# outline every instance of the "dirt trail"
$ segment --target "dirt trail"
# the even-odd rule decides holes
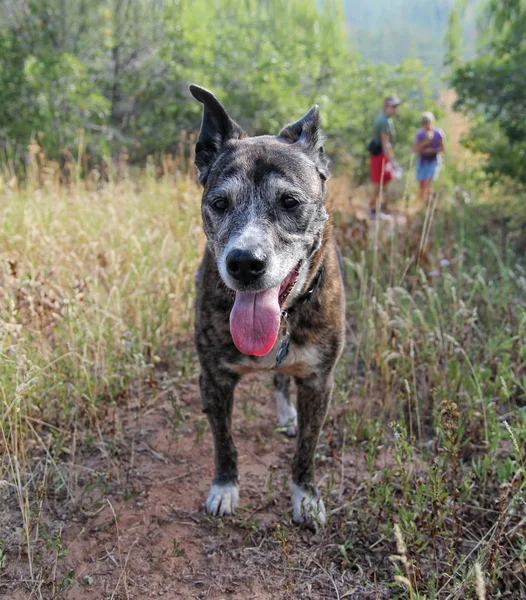
[[[201,411],[198,388],[194,381],[182,388],[165,390],[176,394],[177,410],[184,414],[184,423],[173,432],[167,417],[173,415],[174,409],[169,399],[155,401],[138,416],[125,411],[121,415],[125,440],[134,439],[134,452],[122,466],[126,470],[125,479],[133,495],[127,500],[116,498],[111,501],[119,518],[120,560],[114,518],[109,506],[92,521],[69,531],[68,538],[73,541],[69,559],[76,562],[75,571],[94,578],[91,590],[74,587],[66,597],[74,599],[93,598],[97,579],[100,593],[112,593],[123,564],[127,560],[127,587],[130,598],[154,597],[179,598],[264,598],[267,589],[275,589],[274,574],[256,571],[257,548],[250,548],[250,519],[259,518],[258,528],[265,532],[272,528],[273,521],[288,504],[276,494],[275,506],[268,507],[269,475],[274,469],[285,472],[286,457],[293,445],[273,430],[273,407],[268,392],[256,381],[239,389],[234,419],[242,485],[240,521],[232,527],[227,519],[224,524],[205,515],[203,506],[213,474],[213,447],[211,435]],[[126,597],[123,580],[119,596]],[[254,564],[247,578],[248,561]],[[239,560],[235,554],[248,554]],[[108,555],[115,557],[116,563]]]
[[[439,93],[438,103],[445,112],[444,118],[441,122],[441,126],[445,129],[448,137],[446,141],[446,160],[450,160],[454,161],[457,168],[462,170],[479,166],[483,157],[474,153],[463,146],[462,141],[469,136],[469,130],[472,125],[466,116],[459,112],[456,112],[453,107],[457,97],[455,91],[451,89],[445,89]]]
[[[248,377],[238,386],[234,414],[234,434],[238,449],[241,480],[240,508],[234,518],[212,519],[204,513],[204,503],[213,473],[213,448],[211,434],[201,409],[196,375],[184,380],[159,370],[154,382],[156,390],[142,408],[135,405],[133,398],[109,413],[103,433],[107,453],[113,445],[112,455],[106,458],[92,448],[78,462],[83,465],[78,490],[85,490],[78,508],[61,518],[63,548],[68,548],[67,556],[57,563],[56,581],[66,578],[63,591],[54,596],[52,585],[42,587],[42,598],[63,598],[68,600],[165,598],[230,599],[333,598],[335,591],[329,572],[336,565],[318,566],[324,555],[318,549],[328,541],[324,532],[315,533],[293,526],[290,521],[290,497],[288,480],[295,443],[276,430],[273,392],[268,375]],[[322,488],[333,477],[330,506],[344,502],[364,477],[364,458],[351,449],[346,450],[342,462],[341,445],[330,418],[320,441],[317,473]],[[15,564],[9,563],[10,587],[0,587],[0,598],[30,598],[29,586],[20,586],[20,580],[25,578],[23,557]],[[56,555],[48,550],[45,572],[52,573]],[[352,593],[353,587],[341,581],[350,598],[368,598]],[[86,469],[98,483],[91,485]],[[58,523],[48,522],[48,528],[59,527]]]

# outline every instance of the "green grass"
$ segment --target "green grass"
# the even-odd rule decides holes
[[[361,538],[373,542],[384,536],[397,539],[398,554],[391,558],[397,578],[399,598],[478,598],[481,573],[490,597],[506,592],[519,599],[526,589],[524,570],[526,547],[524,520],[526,513],[525,470],[526,420],[526,269],[509,248],[503,256],[493,240],[481,234],[487,225],[477,215],[477,206],[458,205],[436,212],[427,244],[414,237],[411,230],[424,231],[424,216],[393,236],[379,234],[372,249],[366,246],[357,260],[355,247],[346,257],[348,307],[351,335],[345,362],[340,366],[335,403],[344,406],[337,423],[342,441],[363,448],[371,478],[365,493],[349,499],[347,520],[353,527],[338,526],[341,554],[347,556],[346,544]],[[379,453],[387,451],[391,465],[380,469]],[[355,395],[362,399],[358,412],[352,399]]]
[[[518,599],[525,589],[524,562],[526,558],[525,518],[526,374],[526,269],[509,247],[503,252],[498,239],[484,234],[488,225],[479,218],[476,205],[451,204],[415,218],[393,235],[380,226],[368,241],[344,248],[347,292],[348,345],[338,370],[333,416],[326,427],[334,429],[338,447],[362,450],[367,471],[365,484],[337,503],[329,479],[326,494],[333,512],[328,524],[326,553],[339,567],[370,580],[374,564],[379,580],[392,586],[392,598],[438,599],[498,597],[499,592]],[[139,406],[147,394],[144,381],[167,361],[177,364],[183,377],[194,367],[186,343],[192,330],[194,277],[204,240],[200,225],[199,188],[185,176],[156,180],[147,176],[135,180],[127,179],[90,191],[74,184],[69,190],[50,183],[20,191],[4,188],[0,213],[0,436],[2,486],[17,496],[31,577],[37,579],[33,548],[38,537],[60,557],[61,541],[38,526],[43,503],[38,487],[46,477],[32,477],[45,457],[47,496],[57,501],[82,496],[73,467],[81,447],[101,438],[101,424],[109,407],[132,389]],[[174,415],[168,415],[168,425],[178,437],[184,416],[173,400]],[[289,562],[286,530],[277,529],[276,537]],[[198,445],[206,427],[204,419],[194,435]],[[0,570],[6,558],[0,539]],[[430,232],[424,244],[421,231]]]

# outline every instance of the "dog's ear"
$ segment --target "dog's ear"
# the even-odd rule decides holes
[[[324,180],[328,179],[330,175],[328,169],[328,160],[324,152],[324,143],[325,139],[320,126],[320,115],[318,105],[314,105],[307,114],[297,121],[287,125],[279,132],[278,137],[292,144],[299,144],[305,153],[311,157],[317,166],[320,176]]]
[[[204,105],[201,127],[196,146],[195,157],[195,163],[198,169],[200,182],[204,184],[211,167],[225,143],[230,139],[242,139],[245,135],[240,126],[230,118],[222,104],[212,92],[199,86],[192,84],[189,89],[193,97]]]

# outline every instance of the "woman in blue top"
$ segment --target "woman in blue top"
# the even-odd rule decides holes
[[[424,112],[421,119],[422,128],[417,132],[412,149],[414,152],[419,154],[416,167],[416,178],[419,183],[419,200],[423,202],[427,201],[431,197],[433,181],[438,176],[441,162],[439,154],[444,152],[444,145],[445,135],[442,129],[434,128],[435,116],[430,112]]]

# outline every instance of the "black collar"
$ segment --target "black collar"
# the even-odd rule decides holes
[[[294,313],[298,307],[308,302],[314,292],[319,286],[323,272],[323,263],[317,272],[305,294],[299,297],[291,307],[282,311],[281,315],[282,319],[280,328],[279,347],[276,353],[275,369],[279,369],[289,354],[290,342],[290,333],[288,327],[288,316]]]
[[[310,299],[312,295],[316,290],[319,287],[324,269],[323,263],[318,270],[309,287],[307,291],[303,295],[299,297],[291,307],[283,311],[287,316],[293,314],[299,306],[306,304]]]

